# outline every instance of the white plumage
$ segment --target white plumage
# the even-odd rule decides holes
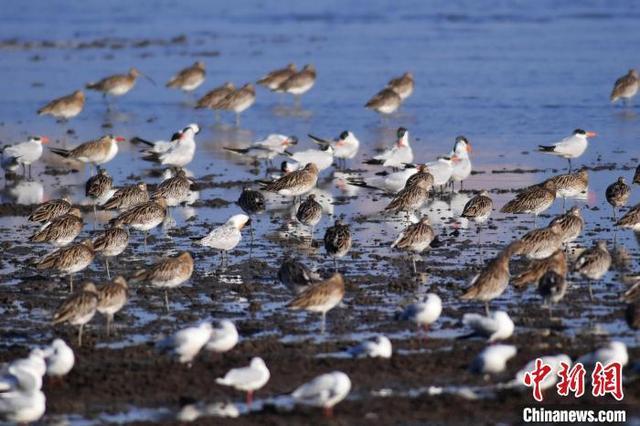
[[[392,345],[390,340],[385,336],[381,335],[366,341],[350,349],[349,352],[353,357],[386,358],[390,358],[392,355]]]
[[[351,382],[349,378],[345,373],[339,371],[335,371],[330,373],[321,375],[306,383],[297,388],[291,395],[296,402],[300,404],[318,407],[322,407],[329,411],[347,396],[351,388]]]
[[[488,338],[488,342],[494,342],[500,340],[508,339],[513,333],[515,325],[507,313],[503,311],[495,311],[489,316],[484,316],[479,314],[471,313],[464,314],[462,321],[466,325],[472,328],[475,334]]]
[[[212,324],[205,322],[197,326],[185,328],[166,338],[156,343],[156,348],[163,352],[170,352],[177,357],[180,363],[191,363],[201,350],[207,343],[211,337],[212,329]]]
[[[491,374],[499,373],[505,370],[507,361],[513,357],[514,357],[517,352],[516,346],[511,345],[497,344],[486,347],[473,361],[471,365],[471,370],[476,373]]]
[[[206,345],[206,349],[218,353],[222,353],[231,350],[238,343],[239,335],[235,326],[230,320],[221,320],[218,327],[212,328],[211,336]]]

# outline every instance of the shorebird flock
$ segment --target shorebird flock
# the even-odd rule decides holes
[[[85,214],[68,198],[55,199],[36,206],[26,220],[35,225],[29,242],[54,246],[48,254],[34,262],[34,268],[68,278],[69,295],[51,315],[52,328],[66,323],[78,327],[77,346],[81,346],[84,329],[98,312],[105,317],[107,337],[111,334],[115,316],[128,304],[128,286],[145,283],[164,295],[164,310],[171,311],[169,291],[185,285],[196,271],[193,254],[185,250],[151,261],[143,269],[128,272],[115,265],[118,275],[112,281],[109,259],[125,256],[131,238],[136,234],[147,246],[147,235],[171,217],[171,208],[191,202],[199,180],[186,169],[198,151],[196,139],[201,127],[189,123],[167,139],[154,141],[135,136],[129,141],[143,147],[141,155],[127,161],[149,161],[162,175],[161,183],[139,182],[126,186],[118,185],[108,172],[109,163],[118,157],[124,136],[104,135],[71,148],[50,146],[51,154],[88,165],[90,174],[83,196],[93,206],[94,222],[98,211],[112,212],[106,227],[83,239]],[[503,247],[494,257],[482,262],[477,273],[459,293],[459,299],[485,308],[483,313],[466,314],[459,319],[471,332],[468,337],[482,337],[489,344],[477,357],[469,369],[486,375],[501,372],[517,351],[513,345],[493,343],[509,339],[516,328],[507,311],[492,311],[489,303],[502,296],[510,282],[519,290],[534,284],[548,313],[568,293],[570,274],[587,280],[591,304],[604,295],[594,294],[590,283],[601,280],[613,262],[606,241],[594,241],[592,247],[571,246],[587,226],[577,205],[538,228],[538,218],[561,197],[564,210],[565,199],[585,197],[589,181],[588,168],[572,169],[597,133],[578,129],[556,143],[539,145],[538,152],[568,160],[568,171],[526,188],[500,208],[506,215],[531,215],[533,229]],[[238,212],[206,235],[190,234],[194,246],[208,254],[220,253],[220,266],[214,273],[226,270],[234,258],[229,254],[241,243],[249,228],[252,248],[255,231],[251,221],[264,213],[274,196],[289,201],[293,219],[308,229],[309,246],[319,243],[333,263],[333,271],[323,276],[298,257],[284,257],[276,278],[291,291],[291,300],[282,307],[321,315],[320,333],[325,333],[327,314],[344,300],[349,276],[348,259],[354,240],[353,229],[345,218],[334,218],[325,228],[321,243],[316,241],[316,231],[327,213],[315,191],[320,173],[330,168],[345,170],[357,157],[361,143],[352,131],[346,130],[331,138],[308,135],[318,148],[295,151],[298,136],[274,134],[243,147],[223,147],[227,151],[258,165],[263,161],[267,178],[246,183],[237,198]],[[450,152],[430,161],[417,161],[408,128],[400,127],[388,148],[363,162],[378,170],[374,175],[349,176],[345,185],[368,189],[390,198],[380,213],[382,220],[400,223],[403,229],[379,250],[396,250],[409,256],[412,266],[405,279],[420,273],[416,260],[443,245],[438,230],[423,211],[427,202],[459,187],[472,176],[471,143],[466,136],[457,137]],[[70,372],[75,361],[72,348],[59,338],[48,348],[34,348],[28,358],[16,360],[4,368],[0,382],[0,415],[11,421],[31,423],[44,415],[46,398],[41,390],[43,376],[62,377]],[[220,353],[232,351],[241,337],[233,323],[225,318],[216,323],[206,321],[183,328],[154,344],[158,351],[190,366],[202,350]],[[295,403],[323,408],[327,416],[351,391],[351,381],[346,373],[334,370],[292,390],[290,397]],[[252,83],[238,85],[228,82],[209,91],[196,102],[196,107],[235,113],[238,126],[241,114],[255,103],[256,91]],[[292,94],[296,102],[315,85],[316,67],[291,64],[262,76],[256,83],[271,92]],[[251,406],[254,392],[262,388],[272,376],[264,360],[256,354],[247,366],[235,368],[214,382],[247,393],[247,406]],[[43,154],[43,145],[51,142],[46,136],[32,136],[27,141],[4,147],[2,165],[12,179],[22,166],[23,179],[32,179],[31,167]],[[623,176],[617,176],[605,193],[616,227],[640,232],[640,204],[618,214],[627,205],[632,189]],[[391,80],[364,105],[382,115],[393,114],[414,91],[414,76],[409,72]],[[425,337],[443,311],[443,300],[435,291],[398,310],[397,319],[412,322]],[[133,67],[126,74],[110,76],[86,85],[86,89],[101,92],[107,103],[131,91],[140,75],[154,81]],[[468,220],[476,224],[479,248],[482,229],[494,213],[494,203],[488,190],[480,190],[466,203],[458,220]],[[66,121],[81,113],[87,98],[81,90],[48,103],[36,112]],[[175,74],[165,86],[190,93],[205,83],[205,64],[199,61]],[[391,340],[380,335],[349,350],[351,357],[392,357]],[[616,81],[610,100],[628,103],[638,90],[640,79],[635,69]],[[640,322],[640,277],[628,277],[634,283],[625,294],[628,327],[638,329]],[[586,362],[618,360],[626,365],[628,358],[625,343],[615,341],[582,359]],[[101,258],[108,283],[101,285],[88,281],[74,287],[74,276]],[[519,255],[529,262],[515,278],[510,275],[510,262]],[[559,362],[572,360],[562,354],[546,360],[559,369]],[[274,160],[281,160],[280,174],[269,175]],[[630,181],[640,184],[640,166]],[[95,281],[104,279],[94,268]]]

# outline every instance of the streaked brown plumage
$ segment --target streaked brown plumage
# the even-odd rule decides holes
[[[379,113],[384,114],[390,114],[396,111],[399,107],[403,99],[393,90],[389,88],[385,88],[372,97],[365,105],[366,108],[371,109]]]
[[[531,284],[538,284],[547,271],[553,271],[559,275],[565,277],[568,269],[566,256],[563,250],[558,250],[547,258],[531,260],[524,271],[515,277],[512,281],[513,285],[518,289],[522,289]]]
[[[627,302],[625,313],[625,318],[629,327],[634,330],[640,329],[640,281],[638,276],[630,276],[632,284],[630,288],[626,290],[621,299]]]
[[[562,241],[560,237],[561,229],[561,225],[556,223],[545,228],[535,229],[527,233],[522,237],[510,245],[512,255],[524,255],[530,259],[543,259],[549,256],[562,247]]]
[[[137,79],[142,74],[135,68],[130,68],[127,74],[118,74],[106,77],[99,81],[94,83],[90,83],[85,86],[88,89],[98,91],[103,93],[103,96],[109,95],[114,96],[120,96],[125,94],[133,88]]]
[[[460,297],[463,300],[477,300],[485,303],[485,309],[488,316],[490,314],[489,305],[490,301],[500,296],[504,291],[508,285],[510,276],[509,267],[509,260],[511,256],[512,244],[500,253],[484,267],[482,271],[472,278],[470,285]]]
[[[257,81],[257,84],[261,85],[273,91],[277,90],[280,86],[283,83],[297,72],[295,64],[291,63],[284,68],[275,70],[269,73]]]
[[[349,225],[345,224],[339,219],[335,221],[334,226],[327,228],[324,237],[324,246],[328,255],[334,259],[334,267],[337,273],[337,258],[345,256],[352,246],[352,237]]]
[[[414,174],[408,177],[405,183],[405,187],[411,186],[416,182],[420,180],[426,181],[426,185],[430,190],[433,186],[434,182],[434,177],[429,171],[429,167],[425,164],[421,164],[417,166],[417,172]]]
[[[423,216],[419,222],[410,225],[402,231],[396,240],[391,245],[392,248],[415,253],[421,253],[430,246],[436,236],[434,231],[427,216]],[[417,273],[415,258],[412,256],[413,272]]]
[[[152,198],[162,197],[166,199],[167,205],[173,207],[185,202],[189,199],[191,185],[193,184],[192,180],[187,177],[186,173],[183,169],[179,169],[174,176],[161,182],[153,193]]]
[[[464,207],[461,216],[477,223],[484,223],[491,215],[493,207],[493,202],[489,195],[488,191],[483,190],[467,202]]]
[[[96,140],[85,142],[70,150],[51,147],[50,151],[64,158],[74,159],[83,163],[90,164],[96,166],[102,165],[111,160],[117,155],[118,149],[117,143],[125,140],[122,136],[105,135]]]
[[[287,174],[272,182],[266,184],[263,188],[265,191],[277,193],[284,196],[292,196],[294,197],[305,194],[315,187],[318,177],[318,167],[313,163],[309,163],[303,168]]]
[[[77,116],[83,109],[85,101],[85,96],[83,92],[78,90],[69,95],[64,96],[53,100],[37,111],[38,115],[50,115],[58,119],[67,120]]]
[[[232,111],[236,113],[236,125],[240,126],[240,114],[244,111],[249,108],[255,103],[256,96],[255,87],[251,84],[246,84],[239,89],[232,92],[228,95],[216,105],[217,108]]]
[[[559,224],[559,235],[562,242],[565,243],[572,242],[581,234],[585,224],[579,207],[572,207],[569,211],[562,215],[555,217],[549,224],[549,228],[555,224]]]
[[[266,208],[266,203],[264,195],[260,191],[253,190],[247,187],[244,187],[240,196],[237,203],[246,214],[250,216],[263,213]]]
[[[394,90],[400,97],[403,101],[409,97],[413,93],[414,87],[414,80],[412,72],[405,72],[401,77],[391,79],[387,84],[387,88]]]
[[[565,296],[568,285],[566,279],[566,275],[563,275],[552,270],[548,270],[541,278],[538,285],[538,292],[544,301],[544,305],[548,306],[551,312],[551,305],[557,303]]]
[[[300,204],[296,213],[296,217],[298,221],[304,225],[312,228],[311,234],[313,238],[313,231],[314,227],[318,224],[321,219],[322,215],[322,206],[316,200],[315,194],[310,194],[305,201]]]
[[[515,198],[502,207],[501,212],[505,213],[522,214],[532,214],[536,216],[551,207],[556,196],[556,186],[554,182],[548,180],[539,185],[530,187],[517,194]]]
[[[156,198],[144,203],[137,205],[122,213],[110,221],[110,224],[114,226],[127,225],[135,229],[141,230],[145,232],[145,246],[146,244],[146,232],[151,229],[155,228],[163,222],[167,213],[167,204],[165,198]]]
[[[604,276],[611,266],[612,260],[605,241],[597,241],[593,247],[582,252],[576,260],[573,267],[573,271],[590,280],[598,280]],[[589,281],[589,295],[591,300],[593,300],[593,294],[591,286],[591,281]]]
[[[297,259],[293,258],[285,258],[282,262],[281,266],[278,272],[278,278],[293,294],[299,294],[313,284],[314,282],[321,281],[321,279],[319,275],[309,269]]]
[[[112,177],[108,173],[105,169],[100,169],[96,175],[89,178],[85,185],[85,195],[93,199],[99,199],[104,197],[108,194],[112,187],[113,181]]]
[[[630,69],[627,74],[617,79],[614,85],[610,98],[611,102],[615,102],[617,100],[621,98],[626,101],[632,97],[636,95],[640,85],[640,77],[638,73],[635,69]]]
[[[198,61],[192,65],[180,71],[167,82],[166,87],[173,88],[185,91],[193,91],[203,83],[206,75],[204,62]]]
[[[65,198],[51,200],[41,204],[34,210],[28,218],[29,221],[36,222],[47,222],[57,217],[67,214],[72,207],[69,197],[63,197]]]
[[[636,167],[636,168],[632,182],[634,184],[640,184],[640,165]]]
[[[563,198],[570,197],[575,197],[586,192],[588,189],[589,178],[587,168],[583,168],[573,173],[565,174],[555,176],[549,179],[548,180],[553,182],[556,186],[556,195]]]
[[[118,209],[121,211],[125,211],[135,206],[148,202],[151,199],[147,190],[147,186],[143,181],[134,185],[131,185],[118,189],[114,194],[102,207],[107,210],[112,209]]]
[[[196,108],[199,109],[203,108],[216,109],[221,109],[220,105],[219,107],[220,102],[236,90],[235,85],[230,82],[225,82],[224,84],[215,88],[207,93],[201,98],[197,101]]]
[[[427,200],[429,195],[429,191],[433,183],[433,176],[429,173],[417,173],[417,178],[410,181],[408,180],[404,187],[384,209],[386,211],[396,213],[404,211],[408,214],[420,209]]]
[[[300,72],[295,73],[281,83],[276,90],[277,91],[289,93],[297,97],[305,93],[313,87],[316,79],[316,71],[315,66],[311,64],[306,64]]]
[[[626,205],[631,193],[631,187],[625,183],[625,177],[619,177],[617,181],[607,187],[606,192],[606,197],[607,201],[612,207],[614,221],[616,218],[616,208]]]
[[[82,216],[80,210],[76,208],[71,208],[67,214],[57,217],[53,219],[41,229],[28,239],[33,242],[47,242],[57,246],[64,246],[70,243],[79,235],[82,230],[83,226]]]
[[[640,204],[637,204],[627,211],[625,215],[616,222],[616,226],[631,229],[637,232],[640,232]]]
[[[194,268],[194,262],[192,257],[189,252],[183,252],[175,257],[166,257],[160,260],[148,268],[137,271],[131,279],[132,282],[138,282],[142,281],[150,283],[151,285],[165,289],[165,308],[169,311],[168,293],[168,289],[176,287],[187,281],[192,275]]]
[[[70,277],[70,290],[73,291],[73,274],[82,270],[89,266],[94,259],[95,253],[93,249],[91,240],[87,240],[80,243],[74,243],[59,249],[47,255],[39,261],[36,267],[40,270],[48,269],[52,269]]]
[[[113,281],[102,286],[98,290],[98,299],[97,310],[108,318],[106,326],[107,330],[107,336],[110,335],[111,324],[114,316],[125,304],[128,298],[128,286],[126,281],[123,276],[118,276]]]
[[[108,277],[110,280],[110,273],[108,259],[110,257],[114,257],[119,255],[127,248],[129,241],[129,233],[121,226],[118,226],[110,228],[103,231],[94,239],[93,243],[94,251],[102,255],[105,259],[105,265]]]
[[[343,276],[336,271],[330,278],[313,284],[308,288],[296,296],[292,301],[287,304],[287,307],[291,309],[302,309],[313,312],[320,312],[322,315],[322,323],[321,332],[324,334],[326,317],[326,313],[341,302],[345,293],[345,284]]]
[[[78,345],[82,347],[82,334],[84,325],[92,319],[96,312],[98,301],[98,293],[95,284],[89,282],[84,284],[81,291],[68,297],[56,310],[53,316],[52,324],[54,325],[66,322],[79,326],[78,339]]]

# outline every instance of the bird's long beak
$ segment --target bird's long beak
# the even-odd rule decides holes
[[[124,142],[126,139],[124,137],[120,136],[117,136],[114,138],[116,142]]]
[[[587,131],[586,134],[587,137],[596,137],[597,135],[597,133],[593,131]]]
[[[467,152],[470,153],[473,151],[472,147],[470,143],[467,143]]]
[[[140,76],[141,75],[144,77],[155,86],[157,86],[156,82],[149,76],[147,74],[140,72]]]

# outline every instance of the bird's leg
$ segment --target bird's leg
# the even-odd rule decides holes
[[[147,250],[147,236],[148,232],[146,229],[144,232],[144,247],[146,253]]]
[[[107,336],[110,336],[111,323],[114,315],[110,314],[108,315],[107,316],[107,321],[106,326],[107,332]]]
[[[310,240],[310,247],[313,247],[314,236],[315,226],[313,226],[311,227]]]
[[[489,301],[485,302],[485,311],[487,316],[490,316],[489,302],[487,302]]]
[[[78,341],[78,346],[81,347],[82,345],[82,336],[84,324],[81,324],[79,328]]]
[[[592,290],[592,286],[590,282],[588,287],[589,293],[589,297],[591,302],[593,302],[594,298]]]
[[[537,225],[537,214],[534,213],[534,219],[533,223],[534,225],[534,229]]]
[[[568,158],[569,168],[569,173],[571,173],[572,169],[572,163],[570,158]]]
[[[325,333],[326,323],[326,312],[322,312],[321,329],[321,334],[324,334]]]
[[[73,293],[73,274],[70,274],[70,279],[69,283],[70,287],[70,293]]]
[[[105,264],[107,275],[109,280],[111,279],[110,274],[108,258],[106,256],[105,258]]]
[[[249,390],[248,392],[247,390],[246,401],[248,408],[250,408],[252,404],[253,400],[253,390]]]
[[[338,272],[337,258],[335,257],[333,258],[334,262],[334,266],[335,272]]]
[[[240,127],[240,113],[236,113],[236,127]]]
[[[164,290],[165,308],[167,313],[171,312],[170,311],[169,307],[168,294],[168,290],[166,289]]]
[[[417,275],[417,271],[416,264],[415,256],[412,255],[411,258],[412,258],[413,270],[413,274],[416,275]]]
[[[324,412],[324,416],[327,418],[332,418],[333,416],[333,407],[331,406],[325,406],[323,410]]]
[[[28,168],[29,170],[29,179],[31,182],[32,178],[32,166],[30,163]]]
[[[97,218],[97,211],[96,202],[94,202],[93,207],[94,214],[93,219],[93,229],[95,232],[97,224],[97,222],[96,224]]]
[[[616,210],[615,206],[612,206],[613,215],[614,223],[616,220]]]

